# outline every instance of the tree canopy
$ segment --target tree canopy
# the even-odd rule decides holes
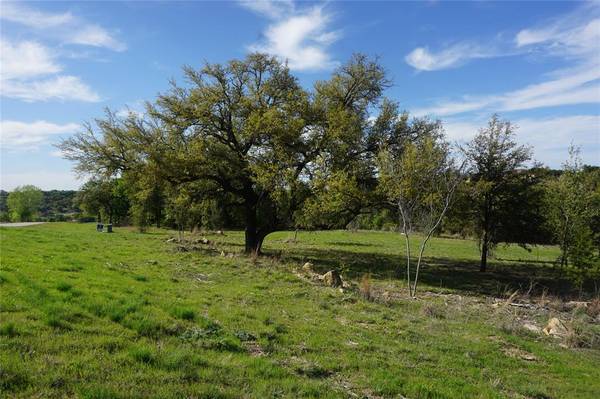
[[[515,126],[508,121],[501,120],[497,115],[493,115],[490,119],[487,127],[481,129],[474,139],[464,149],[464,153],[471,166],[471,201],[476,205],[473,214],[475,231],[479,238],[481,253],[480,271],[486,271],[487,258],[491,248],[501,241],[502,233],[506,231],[506,222],[514,218],[506,219],[502,216],[514,211],[512,207],[515,193],[515,189],[528,187],[517,184],[521,175],[518,170],[523,169],[532,156],[530,148],[516,143],[515,138]]]
[[[38,215],[43,198],[43,194],[41,190],[35,186],[31,185],[24,185],[16,188],[8,194],[7,203],[11,221],[16,222],[29,222],[35,219]]]
[[[155,103],[148,103],[146,116],[141,118],[131,114],[126,118],[120,118],[108,110],[106,116],[60,145],[67,158],[76,161],[76,169],[80,172],[103,176],[121,176],[126,179],[131,175],[151,173],[177,191],[184,186],[198,197],[217,197],[244,211],[247,252],[260,251],[263,239],[268,233],[289,225],[303,205],[309,191],[320,186],[312,183],[314,176],[326,182],[352,180],[351,184],[364,192],[373,168],[368,162],[377,146],[378,135],[395,123],[391,121],[395,115],[391,105],[383,105],[390,110],[379,123],[369,123],[369,110],[380,102],[383,91],[388,84],[383,68],[376,62],[358,54],[334,73],[330,80],[317,82],[312,93],[302,88],[286,66],[273,57],[262,54],[251,54],[244,60],[234,60],[224,65],[208,64],[198,71],[186,66],[185,71],[189,85],[185,87],[173,83],[170,91],[159,96]]]

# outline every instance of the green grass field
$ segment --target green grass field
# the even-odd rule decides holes
[[[561,347],[562,341],[516,327],[524,319],[541,326],[559,310],[534,311],[495,305],[494,299],[518,288],[566,292],[577,291],[548,263],[557,257],[557,248],[544,247],[528,252],[515,246],[499,248],[487,274],[477,272],[478,251],[473,241],[434,238],[428,251],[418,300],[407,299],[403,280],[395,278],[395,268],[403,262],[403,238],[396,233],[343,231],[299,233],[297,242],[290,242],[291,232],[271,234],[265,244],[265,256],[253,259],[238,254],[243,249],[242,232],[206,236],[213,244],[183,245],[165,242],[174,233],[157,229],[144,234],[118,227],[115,234],[96,234],[94,225],[59,223],[23,228],[1,228],[0,311],[0,390],[2,397],[163,398],[404,397],[409,398],[597,398],[600,391],[600,351],[597,346],[577,348]],[[307,259],[321,272],[336,268],[353,287],[341,291],[309,281],[297,271]],[[354,286],[366,274],[370,274],[375,300],[365,300]],[[600,330],[583,311],[572,311],[567,316],[586,325],[589,333],[596,337]]]

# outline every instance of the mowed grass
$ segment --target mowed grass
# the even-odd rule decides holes
[[[556,248],[542,248],[529,253],[517,247],[500,248],[487,277],[476,272],[477,250],[473,242],[434,238],[424,270],[422,291],[459,293],[476,299],[449,304],[446,296],[425,295],[417,300],[402,298],[403,281],[396,278],[393,271],[402,258],[402,238],[395,233],[347,232],[299,233],[297,242],[289,242],[293,232],[271,234],[265,245],[266,256],[256,259],[240,256],[242,232],[206,236],[214,243],[204,249],[180,251],[177,244],[165,242],[173,234],[158,229],[142,235],[131,229],[117,228],[114,234],[96,234],[94,225],[58,223],[25,228],[1,229],[0,302],[0,393],[5,397],[158,398],[392,397],[423,398],[507,398],[595,398],[600,390],[600,355],[597,349],[564,349],[553,339],[503,328],[504,313],[494,311],[483,296],[516,284],[523,275],[551,283],[555,270],[543,263],[556,258]],[[370,272],[374,284],[398,293],[398,300],[368,302],[352,289],[342,291],[312,283],[293,272],[308,259],[321,271],[337,268],[347,280],[356,280]],[[506,354],[522,352],[535,355],[535,362]],[[493,281],[504,276],[499,285]]]

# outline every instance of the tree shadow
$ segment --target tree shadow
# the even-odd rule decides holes
[[[479,262],[471,259],[453,259],[441,257],[425,257],[421,266],[419,283],[431,287],[468,293],[495,296],[499,296],[518,289],[522,292],[530,291],[531,295],[541,295],[544,291],[549,294],[572,297],[579,296],[579,288],[563,275],[558,269],[539,262],[507,262],[493,259],[488,265],[488,270],[483,273],[479,271]],[[369,273],[371,278],[377,280],[397,279],[404,282],[406,278],[406,258],[402,255],[383,254],[372,252],[354,252],[341,249],[323,249],[300,247],[286,247],[285,258],[298,263],[309,261],[314,264],[315,270],[321,273],[337,268],[346,278],[356,280]],[[584,292],[592,293],[594,289],[593,281],[585,281],[582,287]],[[266,254],[279,252],[275,249],[269,249]]]
[[[331,241],[329,242],[325,242],[325,244],[329,245],[340,246],[345,247],[343,246],[354,247],[373,247],[380,246],[375,244],[369,243],[365,243],[349,242],[335,241]]]

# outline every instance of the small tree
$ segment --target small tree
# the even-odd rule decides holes
[[[11,220],[15,222],[26,222],[34,220],[36,218],[43,199],[43,194],[40,189],[32,185],[24,185],[16,188],[13,192],[9,193],[7,200],[7,204],[9,211]]]
[[[379,156],[381,187],[390,203],[397,207],[406,245],[406,275],[410,296],[415,296],[423,254],[428,241],[441,222],[450,206],[453,195],[461,178],[461,173],[464,163],[458,167],[450,151],[450,147],[440,133],[416,141],[407,143],[404,149],[400,153],[388,150],[382,151]],[[420,243],[414,276],[411,282],[411,260],[410,237],[414,231],[420,231],[424,235]]]
[[[579,148],[571,146],[569,150],[570,159],[563,164],[563,172],[559,177],[548,182],[546,190],[547,218],[556,242],[560,246],[561,254],[559,258],[561,268],[568,265],[570,259],[575,267],[586,269],[598,263],[598,255],[594,243],[592,222],[598,217],[599,212],[597,199],[599,194],[595,192],[591,174],[585,172],[581,161]]]
[[[108,218],[108,223],[121,223],[127,216],[129,209],[129,202],[125,190],[124,183],[119,179],[91,179],[83,185],[75,200],[80,208],[90,215],[96,215],[99,222]]]
[[[486,128],[482,128],[476,136],[463,150],[466,157],[472,169],[471,184],[472,191],[471,198],[474,205],[474,227],[479,239],[481,254],[480,271],[485,272],[487,267],[487,260],[490,250],[501,240],[502,220],[508,213],[507,208],[511,206],[509,200],[514,180],[519,178],[518,172],[531,158],[531,148],[518,145],[514,140],[515,127],[508,121],[501,121],[497,115],[493,115]]]

